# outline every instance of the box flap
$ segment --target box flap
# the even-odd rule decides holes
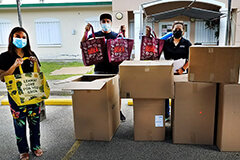
[[[181,75],[174,75],[174,82],[188,82],[188,74],[183,74]]]
[[[158,61],[124,61],[121,65],[120,63],[120,67],[123,66],[169,66],[173,65],[174,61],[165,60],[162,60]]]
[[[237,45],[231,46],[204,46],[194,45],[189,48],[232,48],[230,49],[235,48],[240,48],[240,46],[235,46]]]
[[[101,90],[108,81],[112,79],[112,78],[117,75],[99,75],[96,74],[92,75],[84,75],[72,80],[70,83],[66,84],[63,90]]]
[[[104,86],[107,81],[106,80],[104,81],[100,80],[96,80],[92,82],[80,82],[74,81],[76,82],[71,82],[67,84],[66,85],[63,89],[64,90],[101,90],[103,86]]]

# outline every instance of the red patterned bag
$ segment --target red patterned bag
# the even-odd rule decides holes
[[[132,39],[124,39],[122,33],[119,33],[119,34],[116,39],[108,39],[107,43],[107,47],[108,57],[110,63],[118,64],[125,60],[130,60],[130,58],[134,42],[134,40]],[[119,35],[121,35],[121,38],[118,38]]]
[[[105,39],[104,37],[96,38],[94,32],[94,28],[93,30],[92,24],[90,27],[92,31],[92,35],[93,39],[88,40],[81,42],[82,56],[84,65],[87,66],[88,66],[102,62],[104,59],[105,43]],[[88,32],[86,32],[85,37],[87,39]]]
[[[140,60],[159,60],[163,47],[164,44],[164,40],[163,40],[156,38],[156,35],[154,31],[149,27],[151,31],[150,31],[148,35],[144,36],[142,36],[141,49],[141,51]],[[152,30],[153,34],[151,32]]]

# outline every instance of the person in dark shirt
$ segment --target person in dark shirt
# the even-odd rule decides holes
[[[100,15],[100,24],[102,28],[102,30],[94,33],[95,35],[95,37],[105,37],[106,41],[108,39],[113,39],[117,38],[118,34],[119,33],[114,32],[111,30],[112,24],[112,18],[111,14],[105,13],[104,13]],[[94,73],[97,74],[118,74],[119,70],[119,65],[109,63],[108,55],[107,53],[107,49],[105,49],[104,56],[104,61],[97,64],[95,64]],[[88,23],[85,28],[85,32],[83,38],[82,37],[82,42],[87,40],[85,36],[86,34],[86,32],[90,31],[90,26],[92,26]],[[120,110],[120,119],[123,121],[127,120],[126,119],[126,118],[122,113]],[[123,26],[121,26],[123,34],[125,35],[125,27]],[[92,38],[92,34],[90,35],[89,35],[88,39]],[[104,48],[107,48],[107,43],[105,43],[106,47]]]
[[[164,53],[164,56],[166,60],[177,60],[183,58],[181,59],[186,59],[186,63],[183,66],[183,67],[177,70],[177,74],[181,74],[187,69],[188,69],[189,48],[192,45],[189,40],[186,39],[182,37],[184,35],[185,31],[185,26],[183,22],[184,21],[175,21],[172,26],[172,28],[173,36],[170,38],[166,40],[165,40],[163,49]]]
[[[166,40],[165,40],[163,49],[164,53],[164,56],[166,60],[177,60],[183,58],[181,59],[186,59],[186,63],[180,68],[178,69],[176,74],[177,74],[181,75],[184,71],[188,69],[189,64],[188,60],[189,56],[189,48],[191,45],[190,41],[182,37],[184,35],[185,31],[185,26],[183,21],[175,21],[172,26],[172,30],[173,36],[170,38]],[[165,108],[166,112],[165,113],[165,118],[167,122],[169,119],[169,101],[167,98],[165,105],[166,103]]]
[[[28,105],[24,106],[18,106],[8,93],[8,97],[10,108],[13,118],[14,125],[17,142],[18,150],[20,154],[20,159],[25,160],[29,159],[29,149],[26,137],[26,118],[28,118],[30,132],[31,132],[30,137],[31,149],[34,154],[39,157],[44,153],[40,148],[40,114],[39,112],[40,108],[39,104]],[[28,34],[24,29],[19,27],[15,27],[11,32],[9,36],[9,40],[8,51],[1,54],[0,57],[0,78],[3,83],[4,81],[4,76],[15,74],[19,74],[20,73],[19,69],[19,65],[22,65],[22,68],[25,73],[29,72],[33,72],[34,61],[38,63],[37,68],[38,72],[40,72],[39,66],[40,64],[38,59],[34,52],[31,51],[30,43]],[[29,57],[28,60],[23,61],[22,57]],[[29,120],[31,118],[33,118],[34,122]]]

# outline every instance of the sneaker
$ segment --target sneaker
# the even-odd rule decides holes
[[[125,120],[126,122],[126,118],[122,113],[122,111],[120,111],[120,120],[124,122]]]

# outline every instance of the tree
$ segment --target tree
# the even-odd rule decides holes
[[[19,25],[21,28],[22,26],[22,22],[21,11],[21,7],[20,9],[21,4],[20,0],[16,0],[17,4],[18,17]]]

